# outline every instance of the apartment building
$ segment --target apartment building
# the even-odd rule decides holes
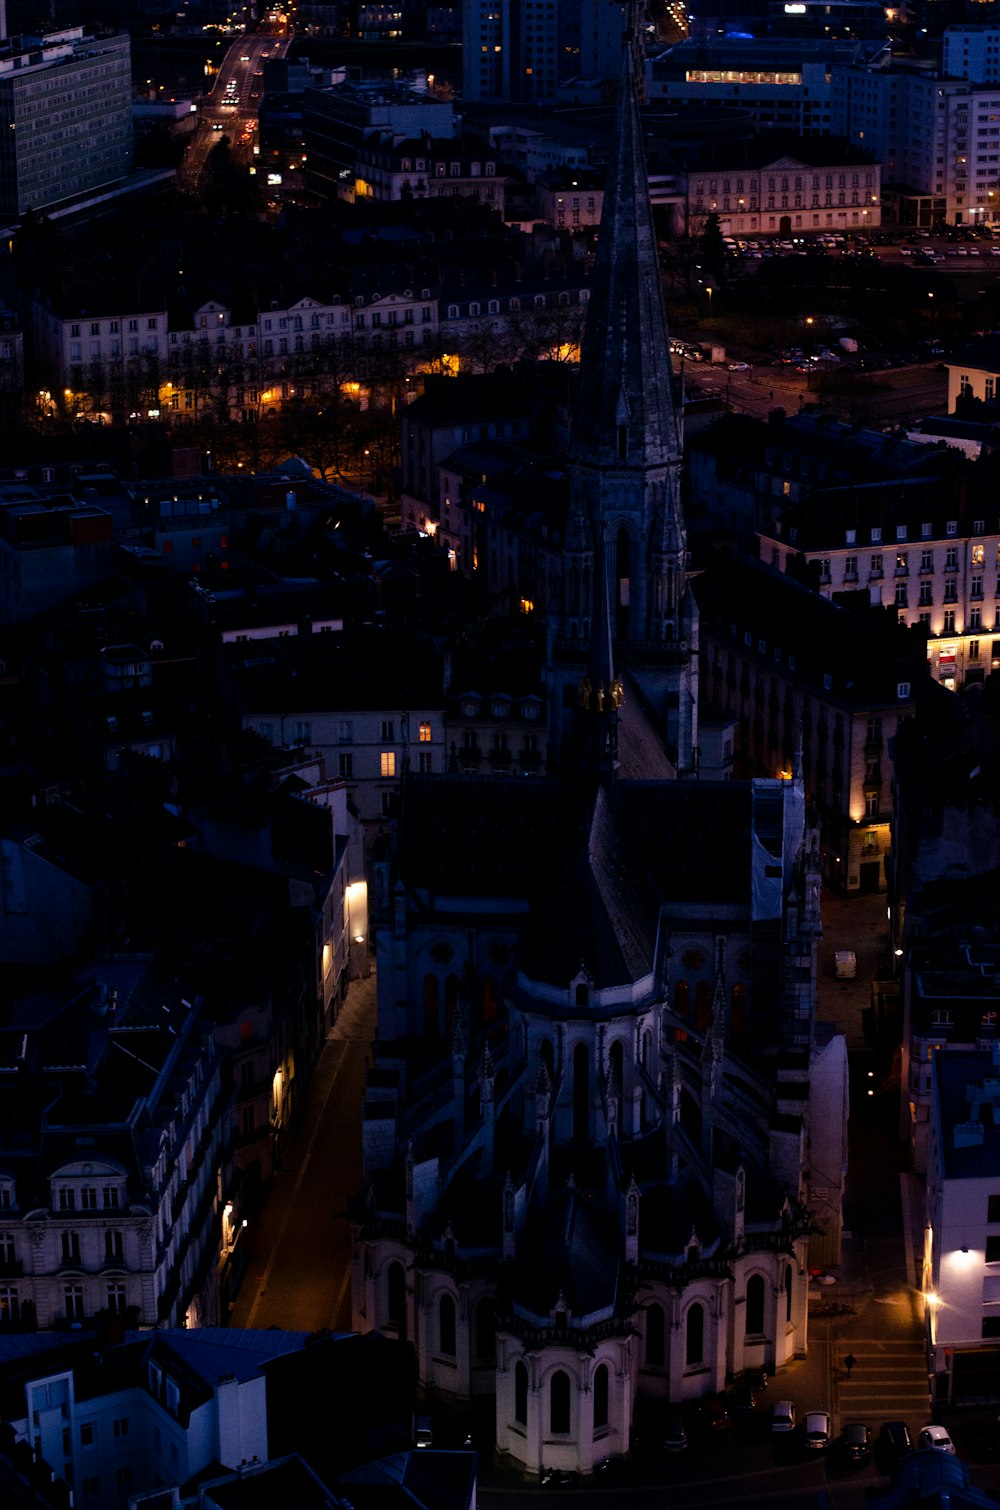
[[[995,1041],[988,1047],[933,1054],[926,1203],[920,1287],[926,1297],[929,1364],[935,1401],[949,1405],[977,1404],[1000,1393],[1000,1217],[997,1170],[1000,1145],[1000,1044]]]
[[[978,225],[994,220],[1000,200],[1000,85],[945,78],[917,68],[875,69],[837,66],[831,72],[831,129],[881,161],[886,218],[902,225],[930,227],[942,221],[956,225]]]
[[[701,690],[704,701],[738,718],[733,740],[736,774],[801,775],[820,820],[820,857],[825,881],[848,892],[885,890],[892,810],[891,741],[900,724],[912,716],[926,673],[920,653],[891,623],[869,621],[818,598],[809,588],[762,566],[714,562],[694,583],[701,614]]]
[[[813,563],[819,592],[828,599],[841,592],[866,592],[872,605],[894,608],[902,624],[920,626],[927,634],[927,657],[932,674],[944,687],[953,688],[979,680],[1000,666],[1000,518],[985,499],[961,499],[953,489],[943,497],[940,484],[915,477],[906,483],[868,490],[861,498],[851,489],[824,493],[821,509],[814,494],[809,507],[790,511],[761,537],[761,557],[787,572],[791,556]]]
[[[13,1003],[3,1035],[3,1064],[19,1074],[6,1091],[14,1109],[11,1129],[0,1142],[0,1217],[4,1266],[0,1312],[11,1327],[66,1328],[104,1314],[146,1326],[207,1324],[219,1320],[220,1271],[238,1235],[224,1230],[223,1213],[230,1189],[229,1126],[231,1095],[222,1074],[222,1059],[193,987],[177,978],[169,964],[144,957],[117,957],[98,964],[91,980],[68,987],[38,979],[44,1013],[26,997]]]
[[[949,78],[961,78],[977,84],[1000,84],[1000,27],[980,23],[966,25],[958,24],[945,27],[942,38],[942,74]]]
[[[465,197],[503,213],[505,176],[499,158],[481,138],[459,137],[437,141],[427,136],[402,140],[388,132],[369,135],[358,149],[353,187],[353,200],[399,201],[409,199]]]

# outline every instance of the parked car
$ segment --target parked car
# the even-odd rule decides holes
[[[955,1447],[946,1428],[936,1424],[930,1424],[921,1429],[918,1440],[919,1447],[937,1450],[955,1456]]]
[[[754,1386],[750,1383],[741,1383],[733,1389],[731,1398],[733,1411],[738,1415],[747,1415],[754,1411],[757,1401]]]
[[[689,1418],[689,1426],[692,1431],[699,1434],[714,1433],[730,1429],[733,1424],[732,1417],[724,1400],[717,1396],[707,1396],[693,1405]]]
[[[685,1450],[688,1445],[688,1437],[683,1418],[679,1416],[669,1416],[664,1424],[662,1439],[662,1445],[665,1452],[673,1453]]]
[[[876,1449],[876,1453],[881,1463],[888,1468],[913,1451],[913,1443],[906,1423],[902,1421],[888,1421],[881,1424]]]
[[[844,1457],[851,1463],[864,1464],[870,1460],[872,1447],[870,1430],[867,1425],[860,1423],[851,1423],[844,1427],[841,1437],[841,1449]]]
[[[831,1437],[831,1417],[826,1411],[807,1412],[805,1419],[805,1447],[811,1451],[821,1451],[829,1448]]]
[[[771,1418],[771,1433],[785,1434],[793,1432],[796,1426],[796,1408],[794,1402],[787,1400],[778,1400],[773,1404]]]
[[[729,365],[728,369],[730,373],[740,373],[750,371],[750,364],[746,362],[737,362]]]

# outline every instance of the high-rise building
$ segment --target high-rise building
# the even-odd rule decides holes
[[[608,0],[584,0],[584,5],[561,4],[559,0],[463,0],[463,96],[466,101],[540,102],[553,99],[566,79],[582,74],[588,77],[614,77],[632,5]]]
[[[130,43],[126,34],[98,38],[85,35],[82,27],[72,27],[37,38],[13,38],[0,42],[0,216],[9,222],[33,211],[44,210],[120,181],[128,175],[132,162]]]

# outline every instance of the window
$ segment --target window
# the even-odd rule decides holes
[[[515,1421],[521,1425],[527,1425],[528,1387],[528,1372],[524,1361],[518,1361],[515,1366],[514,1375],[514,1413]]]
[[[96,1475],[83,1477],[82,1484],[82,1493],[85,1498],[89,1498],[96,1497],[100,1492],[100,1478]]]
[[[898,551],[896,555],[896,575],[905,574],[908,572],[908,552],[904,551]]]
[[[865,792],[865,813],[868,818],[877,818],[879,813],[879,791],[871,790]]]
[[[550,1384],[550,1430],[553,1435],[560,1434],[564,1435],[569,1433],[571,1428],[571,1390],[569,1376],[562,1370],[557,1370],[552,1376]]]
[[[64,1187],[59,1189],[58,1194],[58,1209],[61,1211],[71,1211],[75,1209],[75,1193],[73,1189]]]
[[[1000,1263],[1000,1236],[987,1236],[986,1243],[985,1261],[988,1263]]]
[[[853,579],[857,577],[858,571],[858,559],[856,555],[850,555],[845,557],[844,564],[844,570],[845,578]]]
[[[0,1285],[0,1327],[16,1326],[20,1319],[20,1302],[18,1289],[14,1286]]]
[[[954,634],[955,630],[955,610],[951,609],[944,612],[943,616],[942,633],[946,634]]]
[[[648,1367],[660,1368],[664,1365],[665,1321],[663,1309],[657,1304],[653,1303],[646,1308],[645,1319],[645,1362]]]
[[[597,1367],[594,1375],[593,1388],[593,1422],[595,1429],[607,1427],[609,1410],[609,1371],[607,1365],[603,1363]]]
[[[750,1277],[746,1285],[745,1320],[745,1328],[747,1336],[754,1336],[764,1333],[765,1283],[762,1275],[756,1274]]]
[[[897,685],[897,699],[902,700],[908,699],[910,695],[910,682],[899,682]]]
[[[383,778],[395,776],[396,772],[395,764],[396,760],[395,753],[391,751],[382,751],[380,755],[380,774]]]
[[[79,1234],[74,1231],[64,1231],[61,1235],[61,1253],[63,1263],[80,1264],[80,1253]]]
[[[699,1303],[693,1303],[688,1311],[686,1322],[686,1339],[685,1362],[689,1368],[703,1363],[704,1349],[704,1307]]]
[[[64,1307],[66,1319],[71,1321],[82,1320],[84,1315],[83,1290],[81,1285],[66,1285],[64,1289]]]
[[[988,1196],[987,1222],[991,1224],[996,1223],[1000,1224],[1000,1194],[996,1194]]]
[[[119,1230],[107,1230],[105,1234],[105,1262],[123,1262],[123,1233]]]
[[[881,578],[883,574],[883,558],[881,553],[876,553],[871,556],[870,561],[870,576],[876,578]]]
[[[422,774],[431,774],[433,771],[433,755],[429,752],[421,752],[418,757],[418,771]]]
[[[131,1485],[132,1479],[132,1469],[131,1465],[124,1465],[116,1469],[116,1484],[119,1489],[126,1488]]]
[[[342,779],[351,779],[353,776],[353,755],[350,753],[340,753],[338,758],[339,762],[339,774]]]
[[[446,1356],[454,1356],[456,1352],[456,1311],[454,1299],[450,1294],[445,1293],[440,1297],[438,1311],[438,1340],[440,1353]]]
[[[424,743],[431,742],[432,738],[432,731],[430,722],[422,721],[419,725],[419,742]]]
[[[114,1282],[107,1285],[106,1301],[108,1311],[114,1314],[124,1315],[126,1308],[126,1285],[122,1282]]]
[[[129,1435],[130,1427],[130,1418],[125,1417],[113,1419],[113,1435],[116,1440],[126,1439]]]
[[[79,1441],[81,1446],[88,1446],[93,1445],[95,1438],[93,1423],[84,1423],[80,1425],[79,1434]]]
[[[384,741],[394,741],[394,721],[390,720],[383,720],[381,723],[381,731],[380,738]]]

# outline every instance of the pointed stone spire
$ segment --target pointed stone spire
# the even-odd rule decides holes
[[[658,466],[678,460],[679,440],[669,369],[669,341],[630,46],[623,53],[613,157],[606,189],[581,356],[580,397],[574,422],[573,451],[576,460],[599,465]]]

